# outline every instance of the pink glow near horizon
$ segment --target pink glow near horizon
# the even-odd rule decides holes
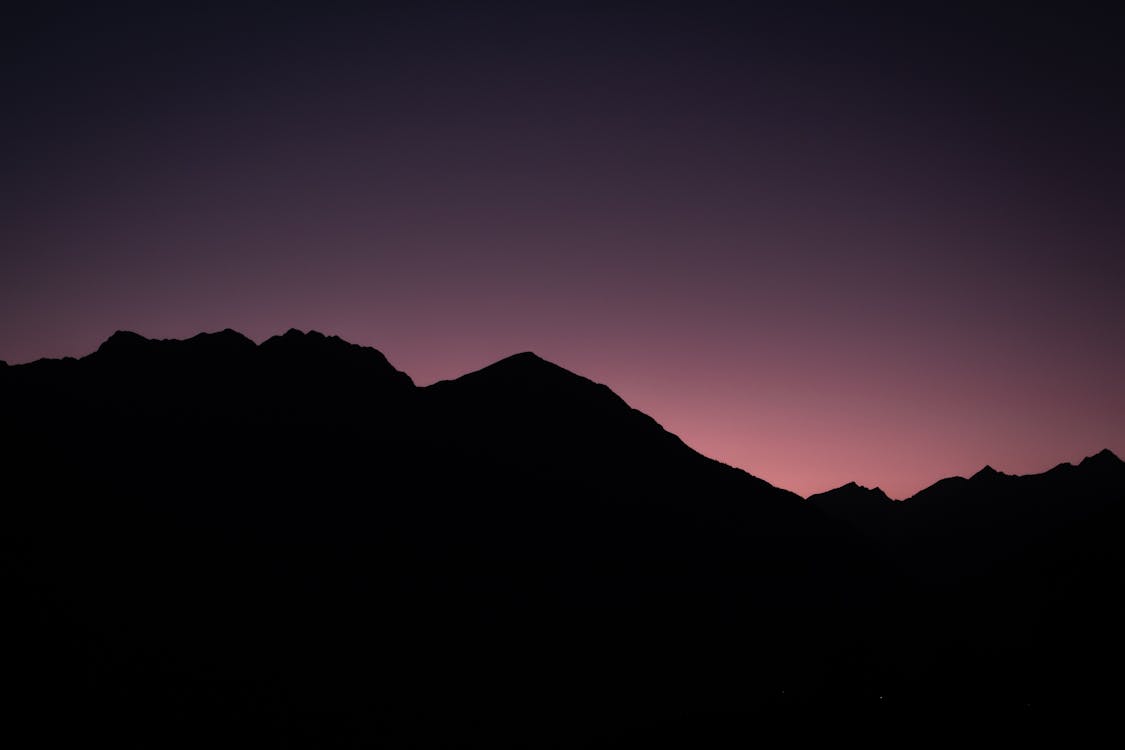
[[[904,498],[944,476],[971,474],[987,463],[1006,473],[1035,473],[1064,461],[1075,462],[1106,447],[1121,454],[1119,403],[1059,397],[1068,393],[1094,392],[1100,384],[1062,372],[1015,385],[1000,371],[963,374],[952,384],[939,374],[897,371],[880,378],[864,372],[804,372],[790,360],[762,363],[725,350],[722,367],[710,372],[699,342],[675,338],[660,343],[636,341],[629,347],[565,336],[538,347],[525,336],[502,332],[471,344],[458,341],[456,333],[420,340],[384,332],[385,346],[353,324],[353,332],[324,320],[306,326],[378,348],[420,385],[458,376],[515,352],[530,349],[589,378],[608,384],[631,405],[649,414],[696,450],[805,496],[850,482],[882,487],[891,497]],[[140,329],[152,337],[186,337],[197,331],[189,326],[164,325]],[[257,342],[282,331],[274,327],[243,328]],[[74,350],[78,355],[89,351],[103,335],[95,333],[90,344]]]

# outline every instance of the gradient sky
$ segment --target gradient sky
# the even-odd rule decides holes
[[[13,363],[89,352],[117,328],[162,338],[232,327],[259,341],[290,327],[319,330],[378,348],[421,385],[461,374],[525,349],[606,384],[699,450],[804,495],[855,480],[902,498],[943,476],[972,473],[985,464],[1023,474],[1109,448],[1125,456],[1125,24],[1120,17],[1060,4],[1055,13],[933,3],[878,13],[851,3],[662,3],[403,3],[399,6],[274,3],[196,3],[182,11],[168,3],[59,5],[7,18],[0,42],[3,156],[0,165],[0,358]]]

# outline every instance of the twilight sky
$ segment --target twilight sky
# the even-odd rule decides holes
[[[172,10],[173,3],[59,5],[8,17],[0,34],[3,157],[0,163],[0,358],[12,363],[89,352],[117,328],[162,338],[232,327],[259,341],[290,327],[312,328],[379,349],[421,385],[460,374],[527,349],[609,386],[698,450],[804,495],[855,480],[902,498],[944,475],[973,473],[986,463],[1015,474],[1036,471],[1107,448],[1125,456],[1125,55],[1123,18],[1062,4],[1053,12],[930,3],[891,12],[860,9],[859,3],[433,3],[227,3]]]

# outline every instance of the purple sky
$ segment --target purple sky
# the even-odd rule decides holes
[[[1033,472],[1107,448],[1125,455],[1125,111],[1125,25],[1119,17],[941,8],[891,15],[789,3],[749,12],[724,4],[440,3],[416,3],[395,12],[270,3],[177,11],[102,6],[16,18],[3,33],[4,155],[0,170],[0,360],[87,354],[117,328],[163,338],[231,327],[259,340],[292,327],[313,328],[378,348],[421,384],[459,375],[517,351],[530,350],[612,388],[700,451],[805,495],[855,480],[901,498],[945,475],[972,473],[986,463],[1013,473]]]

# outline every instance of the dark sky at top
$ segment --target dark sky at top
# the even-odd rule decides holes
[[[1125,251],[1125,25],[1119,15],[1068,3],[1050,9],[933,3],[885,10],[853,3],[410,3],[395,4],[171,3],[51,5],[7,17],[0,42],[4,99],[0,180],[0,357],[10,362],[87,353],[117,328],[168,338],[231,326],[259,340],[295,325],[377,347],[422,385],[527,349],[608,385],[701,451],[804,494],[855,480],[903,497],[942,475],[971,473],[987,462],[1011,472],[1035,471],[1106,448],[1125,454]]]

